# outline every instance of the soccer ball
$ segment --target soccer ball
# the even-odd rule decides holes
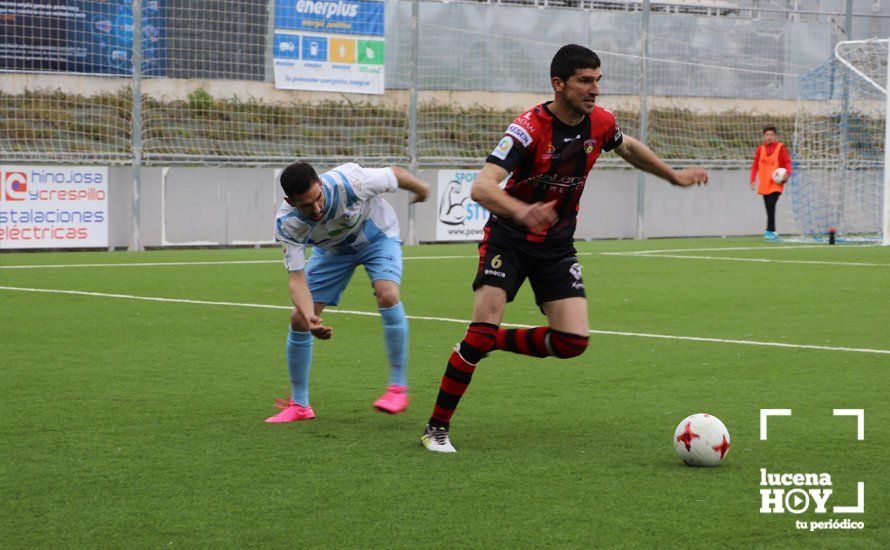
[[[719,465],[725,457],[730,447],[730,436],[726,427],[717,417],[703,413],[698,413],[685,418],[676,428],[674,436],[674,444],[676,453],[684,463],[690,466],[705,466],[710,467]]]
[[[785,179],[787,175],[787,171],[784,167],[779,167],[773,172],[772,176],[772,180],[776,183],[782,183]]]

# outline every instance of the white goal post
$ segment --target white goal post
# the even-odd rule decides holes
[[[807,239],[823,241],[833,232],[837,232],[838,242],[890,244],[890,170],[890,153],[886,146],[890,141],[890,127],[887,123],[890,104],[887,91],[890,80],[890,40],[884,39],[841,41],[834,47],[834,57],[799,77],[798,106],[794,136],[795,172],[789,189],[796,220]]]
[[[890,86],[890,39],[882,39],[880,40],[849,40],[837,43],[834,48],[834,57],[861,78],[884,94],[885,107],[884,114],[884,169],[883,174],[884,178],[884,202],[881,219],[881,245],[890,246],[890,172],[887,168],[890,164],[890,150],[887,146],[890,142],[890,97],[887,93],[887,86]],[[886,56],[882,61],[886,67],[882,74],[874,74],[873,76],[884,77],[883,87],[864,71],[862,67],[857,67],[845,54],[848,48],[866,44],[873,45],[881,45],[886,52]]]

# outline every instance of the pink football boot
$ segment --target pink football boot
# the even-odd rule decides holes
[[[311,406],[302,406],[291,401],[280,398],[276,400],[276,407],[282,411],[264,421],[267,423],[286,423],[312,419],[315,418],[315,414]]]
[[[375,401],[373,405],[377,410],[391,414],[397,414],[403,412],[408,409],[409,401],[407,391],[407,387],[395,384],[392,384],[388,386],[385,394]]]

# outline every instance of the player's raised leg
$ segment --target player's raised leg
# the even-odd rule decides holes
[[[587,305],[582,269],[573,246],[567,243],[559,252],[560,260],[553,262],[534,262],[530,268],[529,279],[535,294],[536,301],[548,319],[548,326],[514,329],[499,329],[496,341],[496,349],[537,357],[571,358],[583,354],[588,344],[589,332]]]
[[[499,329],[496,339],[496,349],[536,357],[544,357],[571,358],[581,355],[587,348],[589,336],[587,305],[586,299],[581,297],[573,297],[543,303],[541,307],[548,319],[549,326],[514,329]]]

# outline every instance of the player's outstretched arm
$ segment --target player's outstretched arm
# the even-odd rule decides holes
[[[398,166],[390,166],[396,178],[399,189],[404,189],[414,194],[410,202],[412,203],[425,201],[429,195],[429,186],[424,182],[406,170]]]
[[[471,190],[471,198],[498,216],[511,219],[532,229],[554,223],[558,218],[555,209],[556,200],[547,203],[539,202],[530,204],[512,197],[498,186],[509,174],[504,168],[492,163],[486,163],[477,175]]]
[[[641,142],[625,134],[622,143],[614,151],[630,164],[637,168],[662,178],[674,185],[681,186],[687,186],[699,184],[706,184],[708,180],[708,173],[703,167],[695,167],[678,170],[674,170],[661,160],[654,152]]]
[[[292,320],[294,324],[299,325],[296,328],[302,331],[309,331],[316,337],[320,339],[329,339],[332,335],[332,328],[323,325],[322,319],[315,315],[314,305],[310,290],[306,281],[305,270],[290,272],[289,285],[289,292],[296,309]]]

